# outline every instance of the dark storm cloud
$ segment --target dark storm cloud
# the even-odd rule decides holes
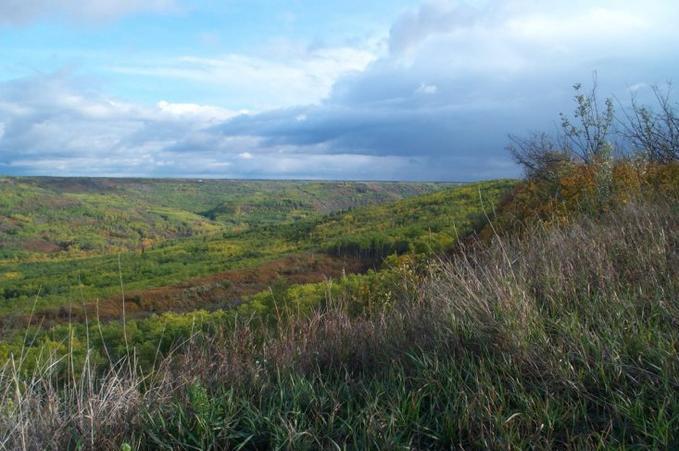
[[[425,3],[420,9],[405,14],[392,28],[388,54],[368,67],[367,71],[338,80],[329,98],[319,105],[234,118],[216,129],[226,136],[248,135],[262,138],[262,146],[320,147],[327,153],[406,157],[418,157],[432,175],[441,173],[439,165],[450,164],[447,178],[466,179],[471,174],[516,175],[505,150],[507,133],[521,133],[534,129],[554,130],[560,112],[571,111],[571,85],[576,82],[590,83],[596,70],[603,94],[627,99],[634,87],[662,82],[678,73],[679,63],[673,56],[679,37],[669,19],[679,8],[667,2],[650,2],[642,8],[632,2],[570,2],[550,2],[549,7],[531,1],[485,2],[485,6],[473,7],[462,2],[438,1]]]

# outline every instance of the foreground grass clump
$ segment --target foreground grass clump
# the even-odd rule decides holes
[[[350,313],[355,299],[329,299],[325,306],[307,315],[280,315],[278,322],[238,319],[212,336],[196,335],[177,356],[165,358],[153,375],[136,374],[133,361],[124,361],[103,374],[75,367],[66,381],[57,381],[52,365],[37,371],[32,379],[18,377],[20,362],[10,361],[0,374],[0,446],[10,449],[119,449],[124,444],[141,449],[321,449],[328,448],[367,449],[479,447],[485,448],[632,447],[673,448],[679,445],[679,214],[675,204],[630,202],[595,219],[582,217],[560,226],[534,226],[519,238],[495,239],[490,245],[469,249],[431,267],[431,274],[413,297],[411,285],[403,288],[391,307],[371,313]]]

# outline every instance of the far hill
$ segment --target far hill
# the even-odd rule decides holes
[[[399,200],[410,196],[433,192],[451,185],[438,183],[365,182],[261,181],[83,178],[23,177],[0,177],[0,259],[34,257],[87,255],[143,249],[167,240],[227,232],[236,232],[267,224],[285,224],[355,207]]]

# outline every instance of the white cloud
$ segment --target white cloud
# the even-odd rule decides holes
[[[68,166],[70,174],[90,164],[104,171],[152,171],[155,166],[163,163],[162,152],[182,142],[195,145],[199,147],[206,138],[201,137],[205,130],[215,123],[232,117],[238,113],[213,106],[160,102],[155,106],[145,106],[123,102],[94,92],[83,92],[76,82],[63,73],[53,75],[0,83],[0,123],[4,124],[0,148],[0,167],[23,168],[32,171],[47,168],[56,171]],[[214,142],[230,142],[225,137]]]
[[[291,50],[287,53],[279,54],[271,57],[230,54],[217,58],[208,58],[189,56],[143,64],[111,67],[111,71],[121,74],[144,76],[159,79],[172,79],[212,86],[223,94],[228,94],[234,103],[247,104],[247,108],[261,110],[313,103],[317,103],[328,95],[337,79],[350,73],[363,71],[377,57],[371,51],[345,47],[347,48],[325,48],[302,51]]]
[[[165,101],[161,101],[157,103],[158,109],[163,113],[181,118],[199,120],[209,122],[224,121],[240,114],[248,114],[247,110],[234,111],[219,107],[202,105],[190,103],[173,103]]]
[[[436,85],[423,83],[417,88],[415,92],[416,94],[433,95],[437,93],[438,92],[438,88]]]

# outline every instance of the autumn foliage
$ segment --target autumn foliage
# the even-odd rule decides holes
[[[597,97],[596,79],[590,93],[584,93],[581,84],[574,85],[576,107],[571,117],[561,113],[561,131],[554,137],[544,133],[534,133],[527,137],[510,136],[511,142],[508,148],[514,158],[524,169],[526,177],[503,201],[496,218],[481,231],[481,237],[487,239],[497,233],[513,233],[536,221],[548,224],[564,224],[581,214],[598,216],[635,201],[657,200],[673,202],[679,198],[679,118],[670,97],[671,89],[653,88],[657,105],[655,109],[640,104],[633,97],[631,111],[623,108],[621,117],[616,115],[613,101],[609,98],[600,103]]]
[[[600,172],[602,168],[595,164],[572,165],[564,175],[552,182],[539,179],[530,179],[518,184],[515,188],[503,201],[493,222],[482,229],[480,237],[487,239],[495,233],[508,233],[515,232],[536,221],[540,221],[549,224],[566,224],[579,213],[598,215],[641,199],[659,199],[666,200],[679,199],[679,163],[658,164],[628,160],[619,160],[611,164],[609,180],[603,182]]]

